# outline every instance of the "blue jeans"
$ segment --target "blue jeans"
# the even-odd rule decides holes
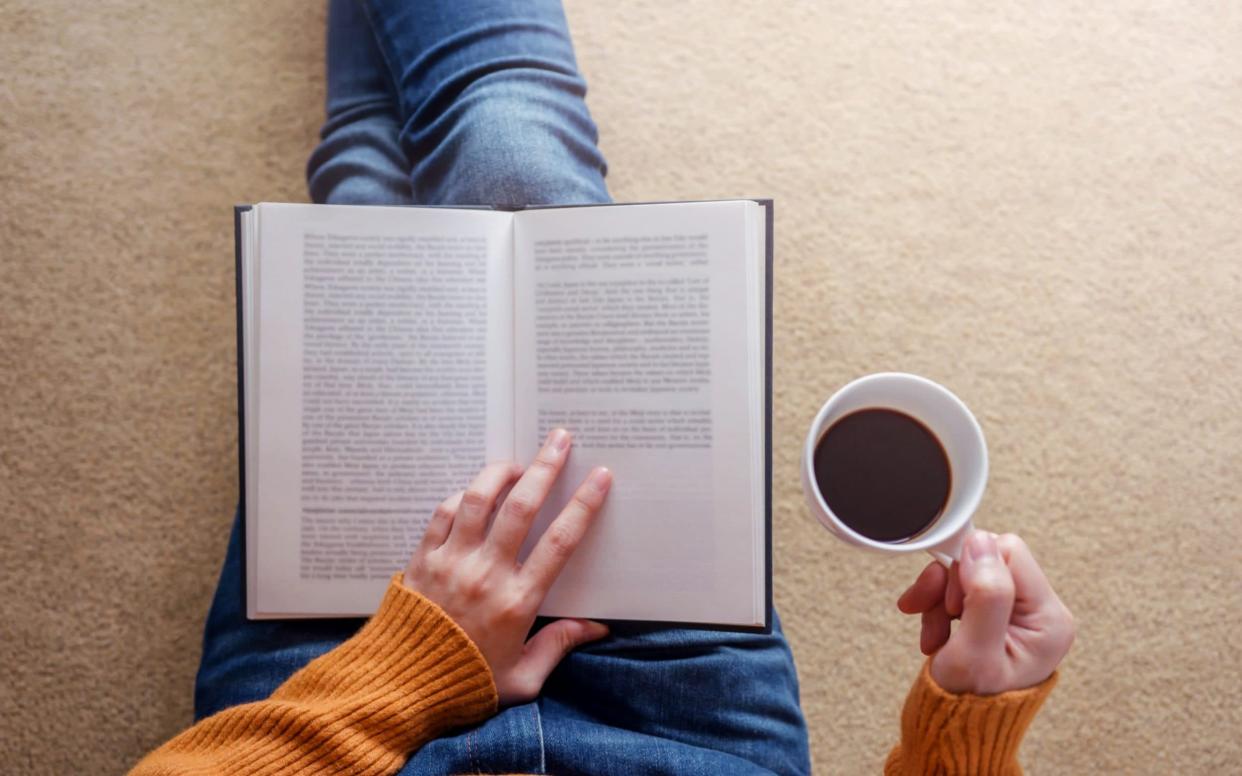
[[[312,198],[317,202],[373,204],[495,204],[609,202],[595,129],[583,100],[585,92],[559,2],[459,0],[439,4],[331,1],[328,39],[328,121],[307,169]],[[554,671],[536,701],[508,708],[476,727],[430,742],[411,757],[402,774],[486,772],[633,774],[809,773],[809,754],[792,656],[777,621],[771,635],[617,624],[608,638],[575,651]],[[195,699],[198,718],[233,705],[266,697],[296,670],[353,634],[360,620],[247,621],[244,612],[242,525],[236,521],[206,628]]]

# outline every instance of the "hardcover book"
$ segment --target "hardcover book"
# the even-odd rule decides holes
[[[597,464],[613,469],[614,485],[601,514],[543,603],[540,614],[762,630],[771,625],[770,465],[772,202],[736,200],[495,210],[463,208],[342,206],[266,203],[236,207],[240,450],[248,615],[252,618],[365,616],[373,612],[391,575],[405,565],[437,503],[465,487],[485,462],[510,459],[529,464],[549,430],[562,425],[574,435],[569,462],[527,540],[526,553],[586,473]]]

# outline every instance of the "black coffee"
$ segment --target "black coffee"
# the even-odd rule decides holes
[[[934,434],[918,420],[899,411],[875,408],[856,411],[837,420],[820,439],[814,455],[814,472],[820,492],[834,514],[844,523],[859,534],[877,541],[893,542],[908,539],[922,532],[940,516],[947,503],[951,482],[951,470],[946,452]]]

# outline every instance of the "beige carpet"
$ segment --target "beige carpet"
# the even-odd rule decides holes
[[[917,371],[951,385],[981,416],[994,469],[980,523],[1025,534],[1082,625],[1061,683],[1024,744],[1022,758],[1030,773],[1242,773],[1242,561],[1238,479],[1242,469],[1242,45],[1242,18],[1230,3],[810,2],[577,2],[569,10],[618,200],[770,195],[778,200],[776,313],[777,595],[799,664],[818,772],[875,774],[896,732],[898,704],[919,663],[916,628],[892,604],[924,559],[883,560],[839,546],[804,514],[797,485],[798,444],[821,399],[848,378],[884,368]],[[321,117],[323,12],[317,3],[288,0],[261,3],[1,1],[0,16],[0,772],[115,773],[189,722],[200,631],[236,498],[232,202],[305,199],[302,169]]]

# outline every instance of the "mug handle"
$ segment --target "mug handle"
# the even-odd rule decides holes
[[[940,544],[928,549],[929,553],[947,569],[951,568],[952,564],[960,558],[963,545],[967,536],[973,529],[972,521],[968,520],[961,529]]]

